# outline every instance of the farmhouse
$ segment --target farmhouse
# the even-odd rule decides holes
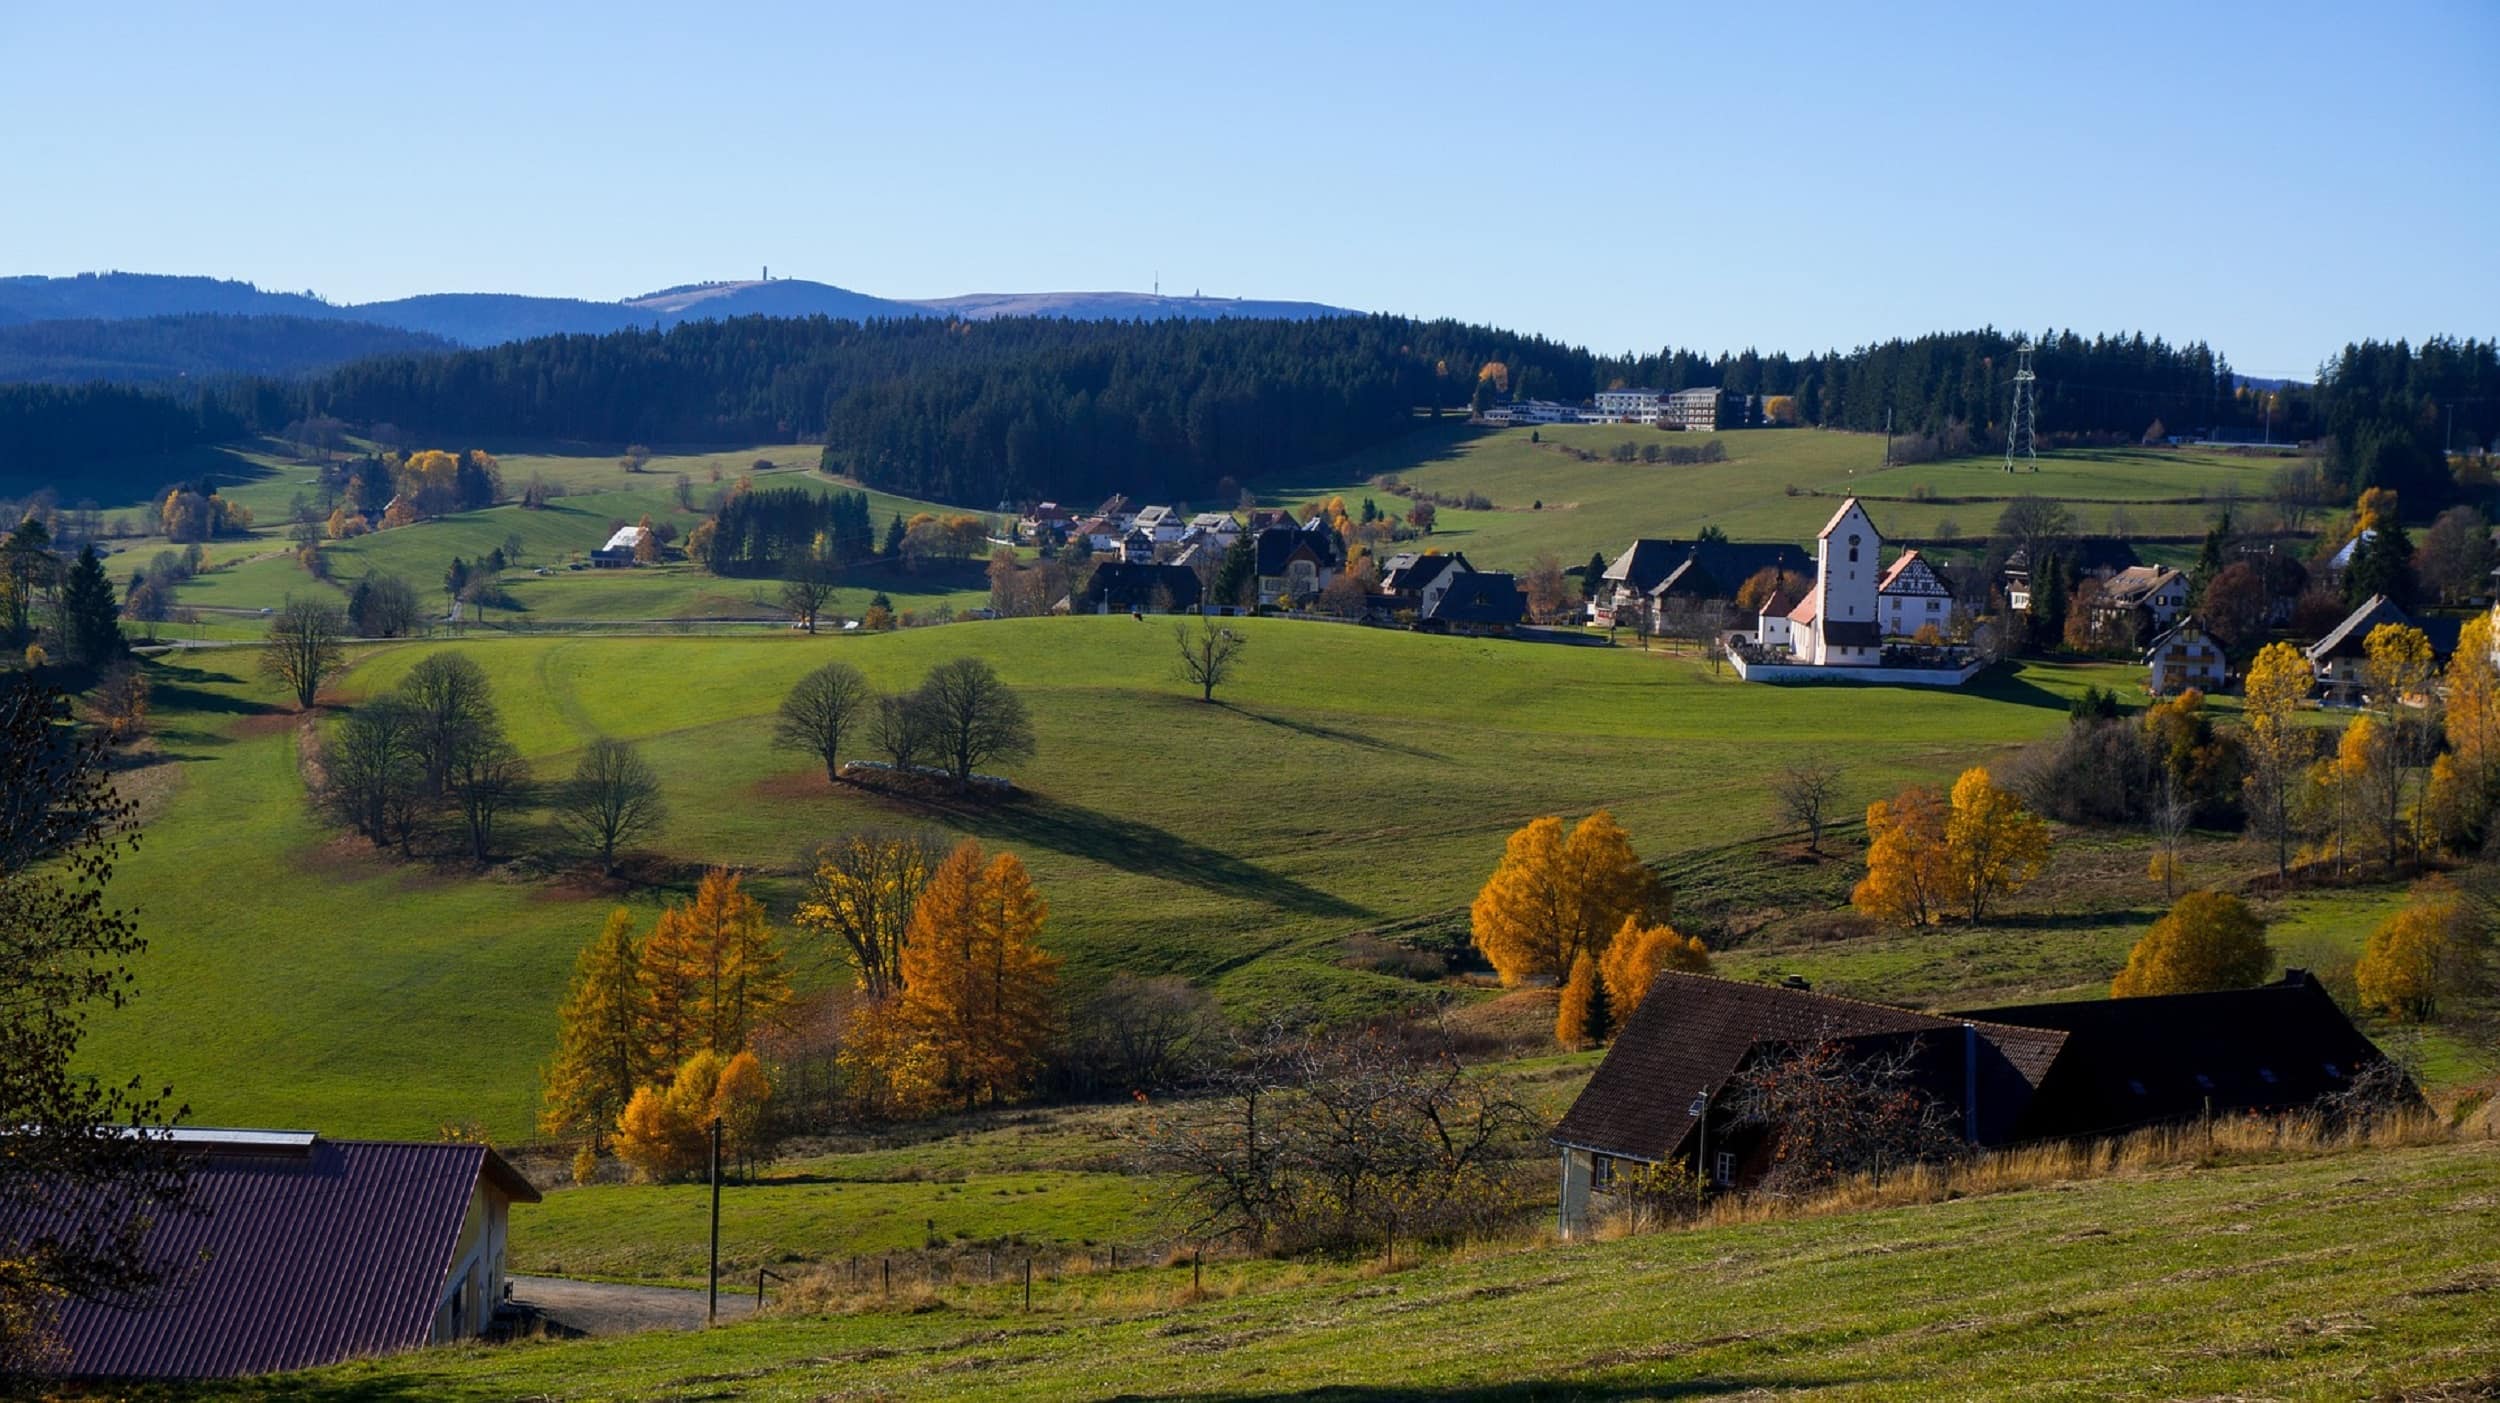
[[[2365,697],[2368,634],[2377,627],[2391,624],[2417,628],[2429,638],[2435,662],[2443,664],[2454,653],[2460,631],[2460,620],[2436,618],[2418,620],[2383,595],[2373,595],[2319,640],[2304,650],[2327,704],[2361,705]]]
[[[1524,621],[1526,609],[1525,596],[1510,573],[1457,568],[1444,571],[1439,578],[1423,590],[1417,616],[1418,630],[1470,634],[1503,634]]]
[[[1271,527],[1260,531],[1255,538],[1257,579],[1260,605],[1267,606],[1286,600],[1305,600],[1313,597],[1339,574],[1344,562],[1344,550],[1333,529],[1323,519],[1316,519],[1299,527]]]
[[[1240,524],[1232,514],[1224,512],[1206,512],[1195,515],[1188,524],[1188,531],[1209,544],[1218,552],[1228,550],[1239,537],[1242,530]]]
[[[1380,593],[1411,605],[1419,603],[1422,592],[1451,571],[1468,572],[1474,569],[1462,552],[1439,553],[1406,551],[1392,556],[1381,570]]]
[[[1918,549],[1907,550],[1883,573],[1878,586],[1880,623],[1885,637],[1910,638],[1931,625],[1941,634],[1952,625],[1953,604],[1950,586]]]
[[[1154,544],[1177,542],[1186,528],[1182,520],[1169,506],[1153,505],[1139,510],[1130,523],[1131,530],[1146,533]]]
[[[596,568],[625,568],[635,565],[644,533],[641,527],[634,525],[617,528],[605,545],[591,551],[591,562]]]
[[[2208,636],[2200,622],[2190,616],[2155,638],[2143,657],[2148,670],[2147,689],[2152,696],[2169,696],[2191,689],[2211,692],[2219,690],[2227,679],[2227,660],[2221,647]]]
[[[68,1301],[58,1318],[71,1377],[99,1380],[224,1378],[287,1371],[477,1336],[485,1331],[503,1294],[509,1205],[539,1202],[540,1194],[490,1147],[472,1144],[332,1140],[307,1132],[175,1130],[168,1134],[193,1161],[191,1207],[160,1218],[145,1249],[165,1277],[165,1287],[147,1302]]]
[[[1129,562],[1106,562],[1096,567],[1075,607],[1077,612],[1101,614],[1195,612],[1203,595],[1198,574],[1184,565]]]
[[[1764,569],[1790,570],[1802,565],[1802,553],[1794,545],[1703,539],[1687,542],[1648,538],[1636,540],[1608,566],[1589,605],[1591,622],[1631,622],[1630,612],[1639,608],[1654,610],[1666,599],[1730,600],[1747,580]]]
[[[1778,1151],[1780,1127],[1747,1118],[1744,1090],[1753,1069],[1794,1051],[1829,1044],[1847,1060],[1887,1055],[1904,1060],[1909,1086],[1949,1116],[1955,1134],[1974,1147],[2109,1134],[2211,1114],[2291,1112],[2345,1089],[2386,1060],[2306,973],[2292,970],[2276,985],[2224,992],[2045,1004],[1937,1015],[1789,987],[1663,972],[1551,1136],[1560,1156],[1560,1228],[1567,1234],[1585,1230],[1625,1168],[1653,1164],[1684,1164],[1716,1187],[1742,1187],[1760,1180]]]

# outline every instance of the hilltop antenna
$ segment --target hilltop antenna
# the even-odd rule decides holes
[[[2032,368],[2033,345],[2027,337],[2017,346],[2013,404],[2008,424],[2004,472],[2015,472],[2017,456],[2023,457],[2032,472],[2038,472],[2036,452],[2036,376]]]

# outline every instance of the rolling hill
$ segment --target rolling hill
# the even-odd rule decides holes
[[[755,315],[863,320],[920,316],[958,317],[1049,316],[1085,320],[1252,317],[1296,320],[1352,314],[1352,310],[1318,303],[1108,292],[987,293],[917,300],[884,298],[802,278],[689,283],[614,302],[498,293],[436,293],[358,304],[331,303],[314,294],[266,291],[250,283],[201,277],[109,272],[64,277],[18,276],[0,278],[0,326],[63,320],[100,321],[206,314],[370,323],[476,347],[557,334],[595,334],[695,320]]]
[[[285,376],[320,370],[376,355],[449,351],[455,344],[438,336],[368,322],[297,316],[191,312],[125,319],[47,320],[0,326],[0,381],[72,384],[101,380],[128,383],[153,383],[222,374]]]

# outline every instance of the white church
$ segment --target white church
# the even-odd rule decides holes
[[[1943,656],[1887,666],[1884,639],[1915,637],[1930,624],[1941,634],[1951,625],[1951,591],[1916,549],[1906,551],[1887,568],[1882,564],[1883,538],[1856,497],[1845,500],[1817,537],[1814,584],[1801,598],[1779,591],[1762,605],[1750,647],[1730,648],[1739,674],[1749,680],[1782,681],[1830,680],[1958,685],[1978,670],[1964,650],[1933,649]]]

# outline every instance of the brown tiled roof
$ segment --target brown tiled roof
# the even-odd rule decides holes
[[[168,1286],[144,1306],[71,1301],[59,1320],[72,1376],[92,1378],[211,1378],[284,1371],[426,1345],[468,1205],[483,1175],[523,1202],[538,1200],[527,1181],[484,1145],[315,1140],[295,1152],[204,1152],[191,1176],[191,1211],[162,1218],[146,1242],[149,1257],[169,1270]]]

